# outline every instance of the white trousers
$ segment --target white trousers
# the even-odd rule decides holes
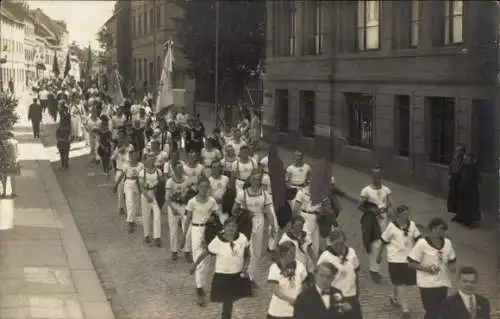
[[[183,222],[184,207],[180,206],[179,205],[178,210],[180,214],[175,216],[170,208],[168,208],[168,222],[170,242],[170,249],[173,254],[179,251],[179,240],[181,235],[181,228],[178,224]],[[172,204],[177,208],[178,205]],[[189,242],[189,236],[187,240]],[[187,246],[187,243],[184,245]]]
[[[117,197],[118,209],[125,209],[125,202],[124,185],[124,181],[122,180],[117,186],[117,193],[116,191]],[[120,176],[121,176],[122,172],[123,171],[116,171],[115,174],[115,178],[114,182],[117,183]]]
[[[151,236],[151,223],[153,227],[153,239],[161,238],[161,228],[162,224],[161,217],[161,211],[156,200],[154,191],[148,191],[148,195],[153,198],[153,202],[148,202],[146,196],[142,195],[141,196],[142,209],[143,223],[144,236]]]
[[[369,255],[369,271],[374,272],[379,272],[380,268],[380,264],[378,263],[377,262],[377,258],[379,253],[382,246],[382,242],[378,239],[371,243],[371,251]]]
[[[315,256],[318,256],[319,250],[319,230],[317,222],[317,217],[315,214],[311,214],[303,212],[302,211],[300,215],[304,218],[305,222],[303,226],[303,231],[305,232],[312,244],[312,248],[315,254]]]
[[[271,225],[267,225],[268,227],[268,248],[271,250],[275,250],[277,247],[278,243],[281,238],[282,233],[280,231],[278,224],[276,213],[273,210],[273,220],[275,227],[276,232],[273,235],[271,232]]]
[[[263,248],[264,238],[265,218],[263,213],[259,213],[254,215],[252,219],[252,232],[250,240],[250,253],[251,253],[248,271],[249,276],[251,279],[255,278],[256,272],[260,262],[264,247]]]
[[[189,240],[190,237],[191,239],[192,226],[190,225],[188,225],[187,233],[186,230],[184,227],[187,216],[183,214],[182,219],[182,231],[185,232],[186,232],[186,242],[184,243],[184,247],[183,249],[185,253],[191,253],[192,251],[192,241]]]
[[[203,252],[206,244],[204,242],[204,236],[205,226],[197,226],[191,225],[191,232],[190,236],[191,240],[191,244],[193,249],[193,260],[196,261]],[[207,285],[208,281],[208,273],[210,261],[210,257],[207,257],[198,265],[195,271],[195,280],[196,288],[203,288]]]
[[[140,203],[140,196],[139,191],[136,180],[125,180],[124,185],[124,189],[125,199],[127,218],[127,222],[135,222],[137,217],[139,213]]]
[[[235,186],[236,192],[239,192],[243,190],[243,187],[245,183],[244,181],[240,179],[236,179],[235,182]]]
[[[88,136],[89,140],[90,153],[92,157],[92,159],[96,160],[99,159],[98,152],[98,138],[95,134],[91,133],[90,132]]]

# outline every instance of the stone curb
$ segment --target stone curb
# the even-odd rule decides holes
[[[39,166],[47,192],[53,209],[64,226],[61,230],[60,234],[68,265],[78,296],[83,313],[85,319],[115,319],[111,306],[105,293],[76,223],[74,219],[68,202],[59,184],[55,173],[49,159],[47,160],[39,161]],[[42,128],[42,144],[48,154],[48,152]]]

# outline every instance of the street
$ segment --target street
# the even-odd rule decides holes
[[[142,228],[132,234],[127,233],[125,221],[119,218],[116,208],[116,198],[112,191],[112,179],[107,179],[98,165],[90,163],[88,155],[82,156],[86,149],[82,143],[75,143],[73,147],[69,171],[58,170],[57,156],[54,146],[54,125],[45,125],[43,140],[49,147],[49,154],[59,182],[71,209],[85,243],[117,318],[121,319],[166,318],[218,318],[220,311],[218,305],[210,304],[202,309],[195,304],[194,279],[188,272],[191,266],[181,259],[175,262],[171,261],[168,248],[155,248],[144,245],[142,241]],[[342,200],[344,211],[340,218],[340,222],[347,235],[349,243],[357,252],[361,261],[361,300],[365,318],[374,319],[397,318],[398,311],[390,306],[389,301],[391,290],[385,265],[383,269],[384,281],[381,285],[372,284],[367,273],[367,257],[361,245],[359,219],[360,215],[355,205],[349,201]],[[488,279],[496,278],[495,265],[492,261],[490,247],[486,247],[482,250],[475,247],[464,245],[460,242],[456,246],[459,265],[472,264],[478,269],[481,275],[481,292],[487,294],[493,302],[496,291],[496,282]],[[270,298],[270,292],[266,285],[266,275],[271,260],[267,257],[262,261],[257,282],[262,289],[256,297],[240,301],[236,304],[235,319],[260,319],[264,317]],[[411,291],[411,307],[416,318],[421,317],[421,307],[419,294],[416,288]],[[164,239],[164,247],[168,247],[167,218],[163,220]],[[282,158],[286,164],[291,163],[291,158]]]

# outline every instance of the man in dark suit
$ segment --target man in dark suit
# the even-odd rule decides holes
[[[350,305],[346,302],[343,301],[342,293],[338,289],[331,287],[331,284],[338,272],[338,269],[330,263],[320,263],[316,269],[315,276],[315,285],[306,289],[300,293],[295,302],[293,318],[296,319],[332,319],[343,318],[343,314],[351,310]]]
[[[478,278],[478,273],[476,269],[469,266],[465,266],[460,269],[458,274],[459,284],[459,288],[458,292],[446,298],[441,307],[439,319],[490,319],[490,305],[488,300],[484,297],[476,293]]]
[[[40,124],[42,120],[42,107],[41,105],[37,103],[37,99],[35,98],[34,98],[32,103],[29,108],[28,115],[28,119],[31,121],[32,125],[33,134],[34,138],[39,138],[40,136]]]

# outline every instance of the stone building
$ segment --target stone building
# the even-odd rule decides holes
[[[328,141],[334,161],[367,172],[376,164],[383,168],[385,178],[437,195],[446,196],[449,166],[456,144],[463,144],[475,154],[483,179],[481,187],[483,211],[496,211],[498,192],[497,148],[498,84],[498,1],[389,1],[361,0],[355,1],[267,1],[266,90],[270,103],[264,107],[264,118],[268,127],[278,127],[280,141],[290,147],[299,147],[310,152],[318,152]]]
[[[17,91],[24,89],[25,71],[24,38],[25,40],[24,23],[23,18],[15,15],[11,10],[7,10],[6,6],[2,5],[0,8],[0,59],[0,83],[4,90],[8,88],[8,84],[11,80],[14,85],[14,89]]]

